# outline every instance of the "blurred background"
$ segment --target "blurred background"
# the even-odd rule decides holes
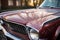
[[[40,5],[43,1],[44,0],[0,0],[0,11],[5,10],[13,10],[20,9],[24,9],[35,8]]]

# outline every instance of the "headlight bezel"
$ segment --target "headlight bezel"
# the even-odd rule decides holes
[[[39,40],[39,33],[35,30],[31,28],[28,28],[28,35],[30,39],[31,40]]]

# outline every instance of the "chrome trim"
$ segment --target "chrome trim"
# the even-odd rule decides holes
[[[4,33],[4,35],[14,40],[23,40],[14,36],[9,33],[2,27],[2,29]]]
[[[2,20],[0,20],[0,30],[2,30],[2,28],[1,24]]]
[[[30,40],[32,40],[32,38],[30,36],[29,31],[29,27],[27,27],[26,30],[28,34]]]
[[[29,25],[25,25],[37,31],[38,32],[40,31],[35,28]]]
[[[3,23],[2,19],[0,22],[0,31],[1,29],[4,33],[4,35],[14,40],[23,40],[21,39],[16,37],[7,32],[1,24]]]
[[[43,22],[41,26],[45,25],[43,24],[45,23],[52,20],[60,17],[60,16],[55,16],[57,17],[44,21],[46,22]]]

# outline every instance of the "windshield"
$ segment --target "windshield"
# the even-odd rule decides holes
[[[44,0],[43,3],[38,7],[49,7],[60,8],[60,0]]]

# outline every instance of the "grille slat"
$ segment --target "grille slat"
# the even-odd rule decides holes
[[[9,22],[4,21],[4,23],[8,25],[8,26],[11,30],[19,33],[27,35],[25,34],[27,34],[26,29],[23,25],[21,25]]]

